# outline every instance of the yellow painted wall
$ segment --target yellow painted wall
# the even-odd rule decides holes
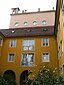
[[[1,56],[2,50],[2,46],[0,46],[0,74],[1,72]],[[2,33],[1,35],[0,33],[0,38],[4,39],[3,38]],[[3,41],[2,44],[3,46]]]
[[[32,78],[33,76],[36,72],[37,70],[38,72],[39,67],[40,69],[42,65],[46,65],[52,68],[58,68],[58,64],[57,51],[57,45],[55,36],[43,36],[41,37],[26,37],[28,38],[22,37],[23,38],[19,37],[21,38],[5,38],[3,44],[2,50],[1,63],[1,71],[2,75],[6,70],[11,70],[15,72],[16,76],[17,84],[19,85],[20,76],[23,71],[26,70],[32,70],[33,72]],[[24,39],[34,39],[35,41],[35,52],[34,50],[35,57],[34,55],[35,58],[34,67],[22,67],[20,66],[21,62],[22,50],[22,40]],[[44,52],[49,52],[50,54],[50,62],[46,63],[43,63],[42,60],[42,53]],[[8,62],[8,53],[10,53],[11,52],[15,53],[15,62]],[[49,47],[42,47],[42,39],[45,38],[49,38]],[[16,47],[12,48],[9,47],[9,45],[10,39],[16,39],[17,40],[16,45]]]
[[[60,21],[60,35],[59,33],[60,36],[58,42],[58,48],[59,46],[60,41],[62,38],[62,52],[61,59],[59,61],[59,69],[64,63],[64,29],[62,19],[62,8],[60,11],[59,23]]]

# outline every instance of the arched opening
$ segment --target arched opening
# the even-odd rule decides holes
[[[28,80],[28,70],[26,70],[22,72],[20,76],[20,85],[26,85],[26,81]]]
[[[9,79],[7,78],[15,80],[16,77],[14,72],[12,70],[8,70],[4,72],[3,76],[5,79]]]

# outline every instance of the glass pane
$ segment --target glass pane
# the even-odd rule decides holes
[[[31,54],[23,54],[22,61],[22,65],[27,66],[33,66],[34,62],[33,63],[34,59],[33,61],[34,54],[30,53]]]
[[[43,53],[43,62],[49,62],[49,54],[47,53]]]
[[[46,39],[46,43],[48,43],[48,39]]]
[[[11,40],[11,47],[16,46],[16,40]]]
[[[48,38],[47,40],[46,38],[46,46],[48,46],[49,42]]]
[[[34,40],[29,40],[29,46],[34,46]]]
[[[9,61],[14,61],[14,54],[9,54]]]
[[[23,50],[27,51],[25,50],[29,50],[27,46],[25,46],[24,45]]]
[[[30,52],[32,50],[34,50],[34,46],[30,46],[29,48]]]
[[[43,47],[45,44],[45,39],[43,39]]]
[[[44,21],[46,20],[42,21],[42,25],[46,25],[46,21]]]
[[[28,22],[24,22],[24,25],[27,26],[28,26]]]
[[[39,24],[35,21],[32,23],[35,25]]]
[[[14,40],[12,42],[14,47],[15,45],[16,47],[16,40]]]
[[[11,56],[9,56],[9,61],[11,61]]]
[[[17,22],[16,21],[15,26],[19,26],[19,23]]]
[[[22,59],[22,65],[28,66],[27,65],[27,54],[23,54]]]
[[[28,40],[23,40],[23,46],[28,46]]]

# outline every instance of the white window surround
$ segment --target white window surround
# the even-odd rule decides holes
[[[42,46],[44,47],[48,47],[49,45],[49,38],[43,38],[42,41]]]
[[[33,67],[34,65],[35,57],[34,53],[22,53],[21,60],[21,66],[24,67]],[[24,56],[23,57],[23,55],[24,55]]]
[[[35,40],[33,39],[25,39],[27,40],[22,40],[22,50],[25,51],[34,51],[35,47]]]
[[[50,62],[50,53],[46,52],[43,52],[42,55],[42,62]]]
[[[16,42],[18,42],[14,39],[15,40],[11,39],[9,45],[9,47],[13,48],[11,47],[16,47]]]
[[[15,54],[13,53],[8,53],[8,62],[14,62],[15,60]]]

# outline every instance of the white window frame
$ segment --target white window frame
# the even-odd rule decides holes
[[[15,53],[8,53],[8,58],[8,62],[13,62],[15,61]],[[10,54],[14,54],[14,60],[12,59],[9,61],[9,59],[10,55],[9,57]],[[12,61],[12,60],[13,60],[14,61]]]
[[[45,47],[49,47],[49,38],[43,38],[42,41],[42,46]],[[46,45],[46,39],[48,39],[48,45]],[[45,45],[43,45],[43,40],[45,40]]]
[[[34,67],[35,58],[35,54],[33,53],[22,53],[21,58],[21,66],[24,67]],[[33,59],[33,63],[32,61],[33,65],[22,65],[23,54],[34,54]]]
[[[50,53],[48,52],[43,52],[42,55],[42,62],[51,62],[50,61]],[[48,60],[46,60],[44,61],[43,58],[43,53],[46,53],[44,54],[48,53],[48,54],[47,57],[48,55]],[[46,58],[46,55],[45,56]]]
[[[33,39],[25,39],[23,40],[22,41],[22,50],[24,51],[34,51],[35,49],[35,40]],[[29,42],[32,40],[34,41],[34,45],[32,46],[31,45],[30,47]],[[28,44],[27,46],[23,46],[24,42],[24,40],[25,40],[29,43]],[[30,48],[32,47],[33,49],[31,50]],[[26,50],[24,50],[24,49],[25,49]]]
[[[14,39],[15,40],[10,40],[10,42],[9,47],[14,48],[12,47],[16,47],[16,42],[18,42]],[[12,45],[11,47],[11,42],[14,41],[15,41],[15,45],[14,46]]]

